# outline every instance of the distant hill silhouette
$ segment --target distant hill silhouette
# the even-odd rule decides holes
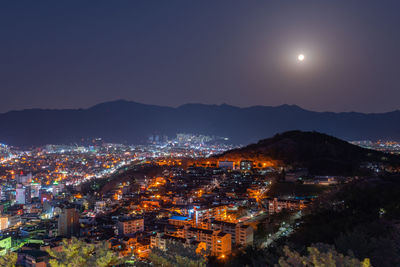
[[[373,150],[365,149],[334,137],[324,134],[316,132],[288,131],[274,136],[274,137],[262,140],[255,144],[252,144],[242,148],[228,151],[216,157],[223,159],[244,159],[271,160],[283,163],[285,165],[290,165],[294,167],[307,168],[314,174],[324,174],[349,175],[357,173],[361,163],[366,162],[388,163],[392,164],[399,165],[400,161],[400,156],[396,156]]]
[[[83,138],[101,137],[109,142],[144,143],[150,134],[161,134],[171,136],[181,132],[222,136],[229,137],[233,143],[247,144],[276,133],[291,130],[302,130],[323,132],[347,140],[372,139],[393,139],[400,140],[400,111],[377,114],[367,114],[351,112],[341,113],[307,111],[297,106],[291,105],[284,105],[275,107],[257,106],[241,108],[224,104],[219,105],[188,104],[176,108],[142,104],[123,100],[118,100],[97,105],[87,109],[71,109],[55,110],[33,109],[7,112],[0,115],[0,142],[19,146],[77,142]]]

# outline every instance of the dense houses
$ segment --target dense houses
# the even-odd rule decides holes
[[[101,144],[86,147],[52,146],[17,153],[0,163],[1,186],[0,217],[0,255],[11,249],[18,252],[18,263],[24,266],[45,266],[49,258],[46,249],[58,249],[63,238],[77,237],[89,243],[104,241],[121,257],[130,257],[136,260],[145,260],[154,249],[168,251],[168,246],[180,244],[195,251],[200,255],[221,258],[229,257],[233,252],[254,245],[256,221],[283,210],[295,211],[304,209],[309,203],[309,199],[279,198],[269,198],[268,193],[271,187],[279,177],[281,170],[266,162],[258,162],[247,159],[237,160],[224,159],[215,163],[191,160],[175,156],[175,152],[181,155],[192,154],[197,145],[187,145],[191,138],[187,135],[180,135],[178,139],[161,148],[160,141],[153,140],[151,145],[132,147],[120,145]],[[296,183],[305,176],[288,172],[286,183]],[[335,184],[336,177],[314,177],[321,184],[326,183]],[[213,144],[208,151],[202,144],[200,154],[219,150]],[[101,181],[112,181],[103,177],[119,177],[115,181],[100,185]],[[199,136],[194,138],[197,142],[205,142],[206,137]]]
[[[268,212],[271,214],[278,213],[284,210],[288,210],[292,211],[296,210],[300,210],[304,209],[309,202],[308,200],[300,200],[302,199],[297,200],[289,199],[291,200],[274,198],[272,199],[268,199]]]

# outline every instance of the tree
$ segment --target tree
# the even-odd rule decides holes
[[[247,246],[247,247],[241,250],[235,251],[235,254],[228,258],[227,262],[226,262],[225,266],[233,267],[246,266],[267,266],[268,260],[266,257],[266,253],[264,249],[261,249],[254,246]]]
[[[308,247],[316,243],[325,243],[334,245],[338,253],[348,254],[350,250],[358,259],[369,258],[372,265],[381,267],[400,266],[400,232],[396,224],[400,219],[400,185],[399,176],[387,176],[379,178],[364,178],[341,186],[337,191],[326,194],[314,202],[309,213],[302,217],[302,222],[288,239],[298,247]]]
[[[400,265],[400,231],[389,222],[381,221],[377,222],[368,223],[357,226],[353,231],[342,233],[335,241],[335,246],[338,252],[342,253],[346,253],[350,251],[358,258],[371,258],[371,263],[375,266],[388,267]]]
[[[149,260],[156,266],[175,267],[173,266],[184,267],[206,267],[206,262],[203,256],[196,254],[195,250],[184,246],[183,244],[174,242],[167,242],[167,250],[165,251],[155,248],[149,255]]]
[[[304,256],[300,255],[297,251],[292,251],[285,245],[284,250],[285,256],[279,259],[279,266],[284,267],[306,267],[310,266],[323,267],[372,267],[368,258],[366,258],[362,261],[350,256],[346,256],[337,252],[333,247],[325,245],[324,244],[322,249],[320,244],[320,248],[313,246],[307,248],[308,255]]]
[[[52,258],[49,262],[52,267],[70,267],[91,266],[106,267],[121,264],[123,260],[117,257],[115,253],[111,250],[110,250],[105,242],[98,244],[89,244],[85,242],[79,240],[73,237],[71,240],[65,239],[62,242],[62,248],[60,251],[56,251],[49,249],[47,251]]]
[[[8,251],[5,255],[0,257],[0,266],[9,267],[15,267],[17,260],[18,254],[14,252]]]

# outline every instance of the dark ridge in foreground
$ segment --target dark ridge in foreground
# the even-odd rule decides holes
[[[367,162],[374,162],[378,163],[399,165],[400,161],[400,157],[373,150],[365,149],[334,137],[324,134],[316,132],[289,131],[276,135],[271,138],[260,140],[258,143],[249,145],[243,148],[232,150],[220,155],[219,158],[250,159],[257,159],[274,160],[293,167],[302,168],[307,168],[311,173],[318,174],[352,175],[358,172],[362,163]]]

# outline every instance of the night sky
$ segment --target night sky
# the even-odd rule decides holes
[[[400,109],[400,1],[187,1],[33,1],[1,1],[0,9],[0,112],[28,108],[84,108],[105,101],[124,99],[151,104],[176,106],[187,103],[228,104],[241,106],[295,104],[307,109],[322,111],[345,111],[382,112]],[[296,60],[299,53],[306,55],[303,63]]]

